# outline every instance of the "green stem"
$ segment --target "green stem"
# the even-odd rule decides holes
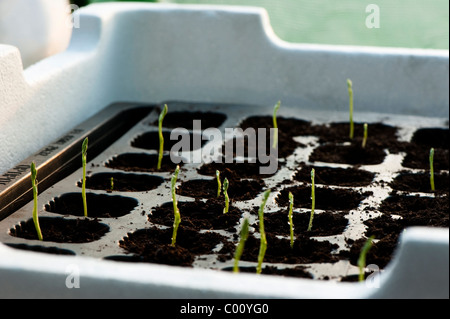
[[[234,258],[234,262],[233,271],[235,273],[239,272],[239,262],[242,255],[246,240],[247,240],[249,232],[249,223],[248,218],[244,218],[240,234],[240,240],[235,252]]]
[[[221,191],[221,187],[222,187],[220,179],[220,171],[218,170],[216,170],[216,174],[217,186],[217,198],[219,198]]]
[[[347,79],[348,92],[349,96],[349,113],[350,119],[349,117],[350,123],[350,131],[349,135],[350,139],[353,139],[354,135],[354,131],[353,114],[353,96],[352,81],[349,79]]]
[[[223,214],[224,214],[228,213],[229,209],[229,200],[228,191],[227,193],[229,186],[229,182],[227,178],[224,179],[223,187],[223,191],[225,198],[225,206],[223,210]]]
[[[315,171],[314,167],[311,171],[311,183],[312,181],[311,188],[311,197],[312,201],[311,212],[309,223],[307,231],[311,231],[312,227],[313,220],[314,216],[315,204]]]
[[[86,137],[83,142],[82,147],[82,165],[83,169],[82,176],[82,196],[83,202],[84,216],[86,217],[88,216],[87,209],[86,189],[86,169],[87,155],[88,141],[88,137]]]
[[[294,233],[293,216],[293,210],[294,198],[292,192],[289,192],[289,211],[288,216],[290,228],[290,246],[292,250],[294,243]]]
[[[267,241],[265,232],[264,227],[264,208],[269,196],[271,192],[270,188],[264,192],[263,196],[263,200],[259,209],[258,213],[259,219],[260,241],[260,247],[258,257],[258,263],[256,271],[257,274],[260,274],[262,270],[262,264],[265,254],[267,247]]]
[[[276,105],[274,107],[273,116],[273,120],[274,136],[272,148],[276,148],[277,147],[278,139],[278,134],[277,117],[277,112],[280,107],[281,103],[281,101],[278,101]]]
[[[364,131],[363,135],[362,148],[365,148],[367,142],[368,134],[368,124],[366,123],[364,123]]]
[[[430,165],[430,182],[431,190],[434,191],[435,191],[434,174],[434,163],[433,165],[434,159],[434,148],[431,148],[430,151],[429,159]]]
[[[366,266],[366,256],[369,250],[372,246],[372,242],[374,238],[374,236],[372,236],[368,238],[363,247],[360,253],[360,255],[358,259],[357,264],[359,268],[359,281],[364,281],[365,277],[364,274],[364,270]]]
[[[31,164],[31,178],[33,193],[33,219],[36,231],[37,231],[38,239],[42,242],[43,238],[39,223],[38,214],[38,203],[37,196],[38,194],[37,181],[36,179],[37,173],[34,161]]]
[[[171,245],[174,247],[176,243],[177,233],[179,225],[181,221],[181,218],[179,210],[177,205],[176,192],[176,184],[179,172],[179,165],[177,165],[176,169],[173,175],[172,174],[171,185],[171,189],[173,205],[174,215],[173,232]]]
[[[159,116],[158,122],[159,142],[159,152],[158,157],[157,170],[160,170],[161,168],[162,161],[164,148],[164,139],[162,131],[162,124],[163,120],[166,115],[168,111],[168,107],[166,103],[160,115]]]
[[[114,189],[114,179],[112,176],[110,179],[110,190],[113,191]]]

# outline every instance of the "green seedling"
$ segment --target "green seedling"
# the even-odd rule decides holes
[[[38,203],[37,197],[38,193],[37,184],[37,180],[36,178],[37,174],[36,167],[34,162],[32,162],[31,165],[31,178],[33,194],[33,219],[35,227],[37,232],[38,238],[42,242],[43,238],[39,223],[38,214],[38,209],[37,211]]]
[[[347,79],[348,92],[349,98],[349,113],[350,127],[350,131],[349,135],[350,139],[353,139],[354,135],[354,131],[353,114],[353,96],[352,81],[349,79]]]
[[[179,172],[179,165],[177,165],[176,169],[171,179],[171,190],[173,205],[174,215],[173,232],[171,245],[174,247],[176,243],[176,240],[178,228],[181,221],[181,218],[179,210],[177,205],[176,192],[176,184]]]
[[[110,190],[113,191],[114,189],[114,179],[112,176],[110,179]]]
[[[258,263],[256,271],[257,274],[260,274],[262,270],[262,264],[265,254],[267,247],[267,241],[265,232],[264,227],[264,208],[271,192],[270,188],[264,192],[263,196],[263,200],[260,207],[258,212],[259,220],[260,242],[260,247],[258,257]]]
[[[431,147],[429,156],[430,170],[430,182],[431,190],[434,191],[435,191],[434,173],[434,163],[433,165],[434,159],[434,148],[432,148]]]
[[[219,198],[221,191],[221,187],[222,187],[220,179],[220,171],[218,170],[216,170],[216,174],[217,186],[217,198]]]
[[[164,146],[164,139],[162,131],[162,123],[168,111],[168,108],[166,103],[160,115],[159,116],[158,122],[159,142],[159,153],[158,157],[157,170],[160,170],[163,156]]]
[[[223,187],[223,191],[225,199],[225,206],[223,210],[223,214],[224,214],[228,213],[229,209],[229,198],[228,194],[229,182],[227,178],[224,179]]]
[[[312,199],[311,213],[309,223],[307,230],[307,231],[311,231],[313,222],[315,206],[315,171],[314,167],[311,171],[311,201]]]
[[[366,266],[366,256],[368,252],[372,246],[372,242],[374,238],[374,236],[372,236],[368,238],[363,247],[360,253],[360,255],[358,259],[357,264],[359,268],[359,282],[364,281],[365,277],[364,274],[364,270]]]
[[[365,148],[367,142],[368,134],[368,125],[366,122],[363,126],[364,130],[362,144],[362,148]]]
[[[274,106],[273,117],[273,128],[275,129],[274,132],[274,136],[272,148],[276,148],[277,147],[278,139],[278,134],[277,117],[277,112],[280,107],[281,103],[281,101],[278,101],[276,105]]]
[[[83,169],[82,176],[82,196],[83,202],[84,216],[86,217],[88,216],[87,209],[86,190],[86,167],[87,157],[88,141],[88,137],[86,137],[83,142],[82,145],[82,165]]]
[[[289,192],[289,210],[288,217],[290,228],[290,245],[291,249],[293,248],[294,240],[294,228],[292,214],[293,216],[293,211],[294,197],[292,193],[293,192]]]
[[[234,255],[234,261],[233,272],[235,273],[239,272],[239,262],[242,255],[246,240],[247,240],[249,233],[249,222],[248,218],[244,218],[240,233],[240,239]]]

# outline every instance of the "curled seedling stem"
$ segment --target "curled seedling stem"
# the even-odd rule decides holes
[[[249,222],[248,218],[244,218],[240,233],[240,239],[234,255],[234,261],[233,272],[237,273],[238,271],[239,273],[239,262],[242,255],[246,240],[247,240],[249,233]]]
[[[354,131],[353,112],[353,96],[352,81],[349,79],[347,79],[348,92],[349,98],[349,115],[350,127],[350,131],[349,135],[350,139],[353,139],[354,135]]]
[[[274,136],[272,148],[276,148],[277,147],[278,139],[278,133],[277,116],[277,112],[281,105],[281,101],[278,101],[276,105],[274,106],[273,115],[273,120]]]
[[[229,198],[228,194],[229,182],[227,178],[224,179],[223,187],[223,191],[225,199],[225,206],[223,210],[223,214],[224,214],[228,213],[229,209]]]
[[[159,152],[158,157],[157,170],[160,170],[163,156],[164,146],[164,139],[162,131],[162,125],[164,118],[166,115],[168,111],[168,107],[167,104],[165,104],[163,109],[159,116],[158,123],[159,143]]]
[[[220,179],[220,171],[218,170],[216,170],[216,174],[217,186],[217,198],[219,198],[221,191],[221,187],[222,187]]]
[[[368,134],[368,124],[366,123],[365,122],[363,127],[364,129],[362,144],[362,148],[365,148],[367,142]]]
[[[315,206],[315,171],[314,167],[311,171],[311,198],[312,202],[311,209],[311,213],[308,227],[307,231],[311,231],[313,222]]]
[[[372,236],[368,238],[363,247],[361,251],[358,259],[357,264],[359,268],[359,281],[364,281],[365,277],[364,272],[366,265],[366,257],[368,252],[372,246],[372,242],[374,238],[374,236]]]
[[[36,167],[34,162],[32,162],[31,165],[31,178],[33,194],[33,212],[32,214],[35,227],[36,231],[37,231],[38,239],[42,242],[43,238],[39,223],[38,214],[38,202],[37,197],[38,193],[37,182],[37,178],[36,180],[37,174]]]
[[[82,195],[84,214],[86,218],[88,215],[87,209],[86,190],[86,167],[87,157],[88,141],[88,137],[86,137],[83,142],[82,145]]]
[[[434,173],[434,163],[433,165],[434,159],[434,148],[432,148],[431,147],[429,156],[430,170],[430,182],[431,190],[434,191],[435,191]]]
[[[288,217],[290,228],[290,246],[292,250],[294,243],[294,233],[293,216],[292,218],[293,212],[294,197],[292,193],[293,192],[289,192],[289,210]]]
[[[262,270],[262,264],[265,254],[267,247],[267,241],[265,232],[264,227],[264,208],[271,192],[270,188],[264,192],[263,196],[263,200],[261,204],[258,212],[259,220],[260,242],[260,247],[258,257],[258,263],[256,271],[257,274],[260,274]]]
[[[173,205],[174,216],[173,231],[172,240],[171,245],[174,247],[176,243],[177,233],[179,225],[181,221],[181,218],[179,210],[177,205],[176,192],[176,184],[179,172],[179,165],[177,165],[176,169],[171,179],[171,190]]]

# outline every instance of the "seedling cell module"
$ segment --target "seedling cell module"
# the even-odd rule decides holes
[[[218,271],[235,270],[238,262],[240,271],[268,275],[270,269],[285,276],[306,276],[312,280],[344,281],[351,275],[358,277],[360,269],[357,261],[362,247],[356,244],[363,238],[369,238],[382,221],[394,224],[388,229],[398,229],[396,233],[388,236],[397,240],[407,216],[395,219],[388,216],[403,213],[385,207],[395,198],[386,190],[390,182],[385,180],[387,172],[395,178],[407,169],[419,172],[433,169],[430,163],[422,157],[423,169],[408,168],[401,163],[408,155],[394,152],[403,144],[406,151],[414,146],[411,140],[389,130],[387,137],[379,138],[384,142],[394,140],[396,144],[392,151],[385,145],[387,160],[375,165],[360,166],[326,163],[327,159],[315,162],[308,159],[317,147],[333,143],[326,140],[334,123],[327,121],[312,123],[315,113],[302,112],[301,116],[294,108],[283,106],[283,116],[276,120],[284,126],[283,135],[290,130],[296,147],[291,149],[290,155],[279,161],[279,168],[274,174],[260,175],[258,164],[247,160],[231,163],[215,162],[222,154],[211,154],[211,158],[201,163],[177,162],[157,170],[154,166],[160,153],[159,146],[147,151],[130,146],[135,137],[152,130],[168,129],[164,126],[181,127],[179,123],[159,122],[161,106],[148,107],[146,112],[135,111],[139,115],[121,137],[102,150],[97,150],[99,136],[94,132],[80,131],[79,143],[68,143],[68,148],[73,147],[75,153],[86,155],[87,141],[84,136],[89,135],[91,158],[88,166],[75,159],[73,172],[57,181],[53,187],[41,190],[38,201],[43,205],[37,208],[40,218],[54,218],[61,201],[83,191],[80,176],[87,174],[85,188],[89,190],[90,216],[95,216],[97,209],[95,202],[97,197],[102,198],[100,206],[104,206],[110,201],[115,203],[107,214],[98,220],[107,226],[109,235],[102,237],[90,244],[104,248],[92,249],[82,244],[57,243],[46,240],[38,242],[41,247],[63,249],[72,253],[113,260],[130,258],[136,262],[141,258],[116,245],[133,233],[150,229],[165,232],[160,238],[165,244],[194,252],[192,267],[211,268]],[[216,106],[214,112],[206,111],[202,103],[167,102],[174,118],[183,118],[193,114],[209,114],[227,114],[227,121],[237,127],[247,119],[258,120],[259,126],[273,127],[273,107],[255,107],[238,105]],[[33,197],[29,203],[0,222],[5,228],[2,241],[12,245],[19,242],[35,248],[36,244],[19,237],[33,209]],[[196,253],[199,248],[187,246],[186,237],[190,232],[218,236],[209,249]],[[436,206],[443,216],[448,213],[445,198],[437,192],[432,199],[428,194],[409,192],[415,201],[434,199],[424,207]],[[204,195],[190,195],[182,192],[182,183],[196,180]],[[287,118],[304,121],[302,130],[285,126]],[[327,255],[327,260],[320,260],[303,251],[307,247],[321,256]],[[155,215],[161,207],[171,207],[163,220]],[[103,189],[91,184],[98,176],[105,176]],[[395,160],[399,168],[393,173],[384,166]],[[223,151],[224,140],[212,140],[213,147]],[[377,136],[381,134],[378,124],[367,122]],[[76,199],[74,209],[78,209],[83,217],[83,203]],[[115,118],[117,110],[113,108],[102,116]],[[382,269],[387,265],[385,260],[372,261]],[[382,249],[384,241],[377,234],[377,249]],[[278,148],[283,152],[287,138],[279,142]],[[68,211],[63,213],[65,219],[77,219]],[[343,112],[336,122],[345,121],[347,113]],[[249,229],[246,237],[244,217],[248,219]],[[139,182],[146,184],[142,191],[136,190]],[[203,211],[186,209],[194,204]],[[121,189],[124,183],[130,185],[130,191]],[[392,256],[395,252],[390,248],[384,256]],[[223,133],[227,127],[219,123],[218,128]],[[135,110],[136,106],[130,104],[124,110]],[[180,157],[190,158],[190,154],[181,152]],[[366,182],[356,181],[364,176],[369,177]],[[273,195],[274,201],[268,202],[269,194]],[[156,182],[155,186],[148,185],[152,179]],[[399,129],[403,122],[398,117]],[[366,143],[366,148],[377,142]],[[434,167],[439,157],[434,156]],[[228,203],[233,196],[233,206]],[[259,114],[265,109],[266,115]],[[189,221],[195,216],[196,222]]]

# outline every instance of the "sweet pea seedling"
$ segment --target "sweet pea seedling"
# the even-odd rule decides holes
[[[293,219],[292,217],[293,211],[294,197],[292,193],[293,192],[289,192],[289,210],[288,217],[290,228],[290,247],[293,248],[294,240],[294,230]]]
[[[83,142],[82,145],[82,165],[83,169],[82,176],[82,196],[83,202],[84,216],[86,217],[88,216],[87,209],[86,190],[86,167],[87,157],[88,141],[88,137],[86,137]]]
[[[240,240],[235,252],[234,258],[234,262],[233,271],[235,273],[239,272],[239,262],[242,255],[246,240],[247,240],[249,232],[249,223],[248,218],[244,218],[240,233]]]
[[[37,195],[38,194],[37,183],[36,177],[37,175],[36,167],[34,162],[32,162],[31,165],[31,178],[33,194],[33,219],[36,230],[37,231],[38,239],[42,241],[43,239],[42,233],[40,228],[37,209],[38,204]]]
[[[228,191],[227,193],[229,186],[229,182],[227,178],[224,179],[223,187],[223,191],[225,199],[225,206],[223,210],[223,214],[224,214],[228,213],[229,209],[229,200]]]
[[[372,242],[374,238],[374,236],[372,236],[368,238],[363,247],[360,253],[360,255],[358,259],[357,264],[359,268],[359,281],[364,281],[364,270],[366,266],[366,256],[369,250],[372,246]]]
[[[348,92],[349,98],[349,115],[350,127],[350,131],[349,135],[350,139],[353,139],[354,135],[354,131],[353,114],[353,96],[352,81],[349,79],[347,79]]]
[[[313,220],[314,216],[315,204],[315,171],[314,167],[311,171],[311,183],[312,181],[311,188],[311,201],[312,199],[311,213],[308,227],[307,231],[311,231],[312,227]]]
[[[259,209],[258,213],[259,219],[260,241],[260,247],[258,257],[258,263],[256,271],[257,274],[260,274],[262,270],[262,264],[265,254],[267,247],[267,241],[265,232],[264,227],[264,208],[271,192],[270,188],[264,192],[263,196],[263,200]]]
[[[368,124],[366,123],[365,122],[363,127],[364,129],[362,144],[362,148],[365,148],[367,142],[368,134]]]
[[[110,179],[110,190],[113,191],[114,189],[114,179],[112,176]]]
[[[176,192],[176,184],[179,172],[179,165],[177,165],[176,169],[171,179],[171,189],[173,205],[174,215],[173,232],[171,245],[174,247],[176,243],[177,232],[181,219],[180,213],[177,205]]]
[[[218,170],[216,170],[216,174],[217,186],[217,198],[219,198],[221,191],[221,187],[222,187],[220,179],[220,171]]]
[[[168,108],[166,103],[160,115],[159,116],[158,122],[159,142],[159,153],[158,157],[157,170],[160,170],[163,156],[164,144],[164,139],[162,131],[162,124],[163,120],[166,115],[168,111]]]
[[[434,159],[434,148],[432,148],[431,147],[429,156],[430,170],[430,182],[431,190],[434,191],[435,191],[434,174],[434,163],[433,165]]]
[[[278,134],[277,117],[277,112],[280,107],[281,103],[281,101],[278,101],[276,105],[274,107],[273,116],[273,120],[274,136],[272,148],[276,148],[277,147],[278,139]]]

